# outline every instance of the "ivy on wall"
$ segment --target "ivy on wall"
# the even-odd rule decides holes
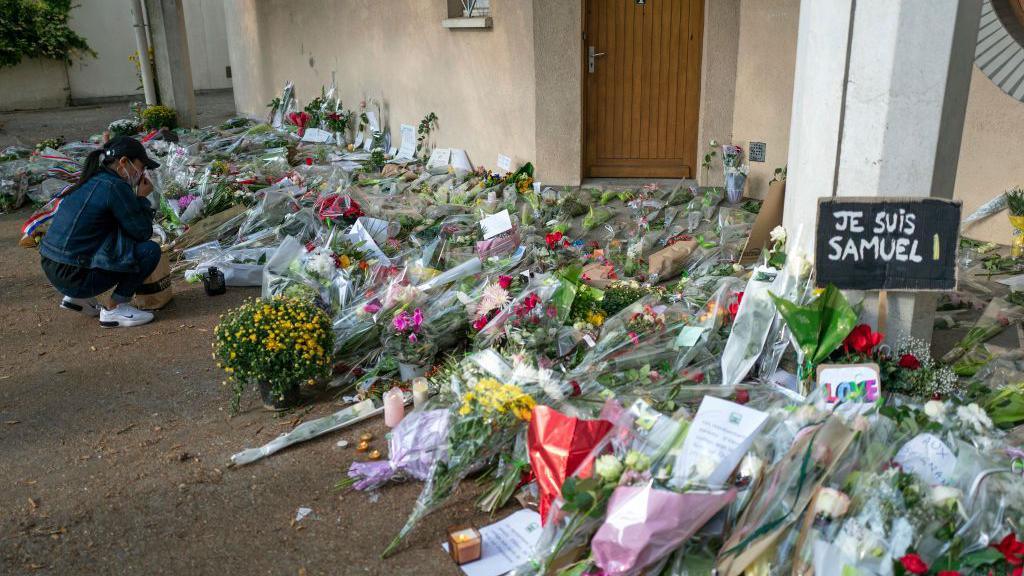
[[[0,67],[17,65],[23,58],[49,58],[69,62],[74,54],[87,54],[95,56],[95,52],[89,47],[85,39],[73,31],[68,24],[69,14],[72,7],[71,0],[0,0]]]

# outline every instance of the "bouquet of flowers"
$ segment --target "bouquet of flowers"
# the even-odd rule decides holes
[[[444,450],[445,458],[435,461],[422,491],[406,524],[381,555],[386,557],[395,551],[401,542],[413,529],[420,520],[447,500],[462,479],[482,466],[508,443],[512,442],[522,426],[529,422],[535,403],[533,397],[520,386],[500,382],[494,378],[484,378],[479,380],[462,395],[457,408],[452,408]]]

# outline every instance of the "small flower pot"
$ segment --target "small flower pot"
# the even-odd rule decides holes
[[[300,386],[297,384],[293,384],[287,387],[281,395],[275,393],[271,384],[267,382],[259,382],[258,386],[261,398],[265,408],[275,411],[282,411],[297,405],[300,401],[301,397]]]
[[[427,366],[423,365],[413,364],[414,363],[399,362],[399,371],[401,379],[404,382],[410,381],[425,374]]]

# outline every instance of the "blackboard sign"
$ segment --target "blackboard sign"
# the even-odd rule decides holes
[[[955,289],[957,282],[957,257],[961,208],[960,202],[934,198],[856,197],[836,197],[819,199],[815,250],[816,282],[819,287],[831,283],[842,289],[865,290],[921,290],[946,291]]]

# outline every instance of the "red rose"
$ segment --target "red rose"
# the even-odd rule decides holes
[[[511,276],[501,275],[498,279],[498,284],[501,288],[506,290],[510,288],[513,280]]]
[[[486,316],[482,316],[473,322],[473,326],[474,330],[479,331],[483,329],[488,323],[488,319]]]
[[[939,576],[961,576],[960,572],[955,570],[948,570],[946,571],[941,571],[936,575]]]
[[[560,230],[555,232],[546,234],[545,241],[549,249],[553,249],[563,238],[563,234]]]
[[[917,553],[909,553],[899,559],[900,563],[908,573],[920,575],[927,574],[929,568]]]
[[[881,343],[884,337],[881,333],[873,332],[868,324],[862,324],[855,327],[846,338],[843,343],[844,349],[847,353],[852,349],[855,352],[866,355],[870,355],[875,347]]]
[[[745,292],[737,292],[736,295],[736,301],[728,305],[728,312],[730,317],[735,318],[738,312],[738,309],[742,301],[743,296]]]
[[[912,354],[903,354],[900,358],[898,364],[901,368],[905,368],[911,370],[916,370],[920,368],[921,364],[919,360]]]
[[[748,403],[750,399],[749,391],[741,389],[736,391],[734,400],[737,404],[744,405]]]

